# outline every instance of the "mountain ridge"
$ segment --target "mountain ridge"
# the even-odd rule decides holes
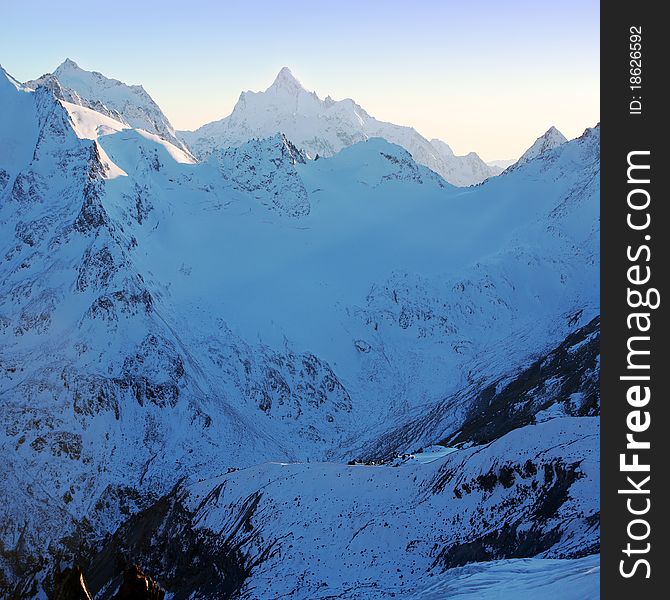
[[[185,151],[185,145],[179,140],[173,127],[156,103],[141,85],[128,85],[118,80],[107,77],[96,71],[87,71],[67,57],[52,73],[25,83],[28,88],[34,89],[40,85],[55,86],[54,80],[58,83],[60,97],[72,103],[87,107],[112,117],[133,128],[140,128],[158,135]]]
[[[453,184],[464,186],[479,183],[495,173],[473,152],[463,156],[455,156],[451,150],[445,153],[439,144],[433,144],[411,127],[395,125],[376,120],[351,98],[335,101],[328,95],[323,101],[313,92],[307,91],[287,67],[283,67],[271,85],[262,92],[242,92],[230,115],[220,120],[206,124],[193,131],[180,131],[179,135],[199,158],[203,158],[216,148],[239,146],[250,139],[267,137],[282,132],[313,159],[317,155],[328,157],[347,146],[370,137],[382,137],[407,149],[417,162],[427,166]],[[262,120],[254,120],[257,114]]]
[[[348,548],[396,534],[406,542],[374,564],[361,554],[381,582],[398,592],[428,585],[413,561],[439,574],[471,557],[476,561],[514,556],[573,556],[597,550],[597,419],[576,410],[581,394],[597,410],[587,374],[561,397],[562,357],[575,355],[573,334],[591,324],[598,312],[598,127],[500,176],[464,190],[450,185],[401,146],[374,137],[346,146],[332,156],[309,161],[292,138],[279,134],[219,150],[200,163],[162,137],[65,98],[51,80],[33,90],[6,80],[0,124],[0,158],[0,441],[7,474],[0,486],[0,588],[47,593],[56,564],[92,559],[118,530],[108,554],[112,572],[130,551],[123,533],[136,524],[175,536],[159,539],[169,555],[155,557],[161,579],[187,559],[180,535],[201,549],[210,569],[217,564],[217,533],[234,542],[251,599],[254,586],[301,587],[308,598],[326,596],[340,585],[377,594],[364,569],[328,574],[321,568],[305,571],[304,555],[326,558],[311,539],[337,539],[337,555],[351,564]],[[563,348],[528,393],[535,400],[516,429],[495,429],[496,412],[479,421],[471,413],[492,385],[501,392],[491,410],[506,400],[504,381],[515,382],[539,357]],[[421,463],[415,449],[461,431],[457,447]],[[384,442],[399,462],[382,466],[347,466]],[[502,536],[476,511],[485,505],[507,525]],[[302,511],[313,516],[302,540],[290,539]],[[374,508],[370,526],[358,518],[361,501]],[[458,526],[452,503],[473,518],[467,527]],[[408,504],[432,508],[410,523]],[[343,480],[357,495],[329,495]],[[175,492],[189,501],[170,513]],[[310,495],[306,481],[319,481],[319,494]],[[435,535],[431,511],[444,517]],[[274,545],[291,560],[278,565]],[[530,535],[519,526],[526,518],[534,524]],[[555,512],[543,501],[547,496],[558,499]],[[591,352],[583,367],[598,369]],[[221,594],[227,582],[213,581]]]

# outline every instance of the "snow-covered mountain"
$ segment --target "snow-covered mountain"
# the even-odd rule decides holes
[[[44,75],[38,79],[26,83],[27,87],[33,89],[40,85],[45,85],[53,89],[58,97],[72,103],[87,107],[107,115],[135,129],[141,129],[155,134],[185,151],[185,146],[177,137],[174,129],[159,107],[141,85],[127,85],[115,79],[110,79],[97,72],[86,71],[68,58],[51,74]]]
[[[552,125],[545,133],[538,137],[535,141],[512,166],[513,167],[524,164],[538,157],[549,150],[551,150],[565,143],[567,139],[560,131]]]
[[[493,176],[501,174],[506,169],[515,163],[518,159],[505,159],[499,160],[489,161],[486,163],[491,171]]]
[[[599,133],[598,127],[476,187],[456,188],[387,139],[369,136],[319,160],[305,160],[306,145],[280,133],[215,150],[202,163],[160,135],[116,117],[58,91],[52,80],[24,86],[2,71],[0,75],[0,450],[6,469],[0,484],[0,591],[33,597],[49,592],[55,567],[75,559],[88,568],[90,586],[111,596],[119,564],[140,558],[172,593],[267,598],[293,591],[294,598],[386,598],[399,593],[419,595],[464,574],[458,565],[502,559],[576,557],[597,552],[597,376]]]
[[[466,186],[480,183],[493,176],[500,174],[502,171],[485,163],[475,152],[471,152],[463,156],[456,156],[448,145],[444,142],[438,139],[433,139],[429,142],[435,149],[439,160],[437,164],[438,172],[449,182],[458,186]],[[432,168],[426,161],[424,164]],[[423,162],[417,159],[421,163]]]
[[[428,141],[414,129],[380,121],[371,116],[352,99],[336,101],[329,96],[322,100],[313,92],[307,91],[287,67],[283,67],[272,84],[263,92],[243,92],[230,115],[223,119],[205,125],[194,131],[180,131],[179,135],[197,157],[205,158],[215,149],[239,146],[251,139],[264,138],[283,132],[298,148],[303,149],[311,157],[330,157],[342,149],[360,141],[375,137],[381,137],[406,149],[418,163],[427,166],[454,185],[465,186],[478,183],[499,172],[491,169],[473,152],[463,156],[455,156],[447,144],[438,140]]]
[[[212,582],[224,580],[230,597],[245,598],[348,599],[421,598],[436,584],[442,592],[433,598],[452,598],[448,581],[455,585],[468,563],[478,562],[490,570],[493,562],[535,554],[536,567],[552,558],[589,556],[598,550],[598,430],[595,418],[557,418],[537,426],[518,429],[490,445],[452,451],[436,448],[383,465],[304,464],[272,463],[233,472],[187,486],[179,486],[154,506],[127,521],[91,561],[89,582],[95,592],[114,588],[114,575],[107,565],[118,557],[132,557],[166,580],[168,571],[174,584],[168,590],[179,598],[195,591],[196,597],[209,597],[222,590]],[[503,598],[508,586],[519,585],[510,574],[481,586],[471,598]],[[587,569],[593,574],[569,595],[548,598],[597,599],[598,583],[593,558]],[[538,590],[555,585],[555,578],[538,572],[532,589],[509,598],[534,598]],[[187,556],[198,557],[196,569],[190,561],[171,561],[168,548],[179,539]],[[562,568],[576,577],[581,569],[570,560]],[[179,534],[182,530],[195,532],[189,539]],[[225,577],[215,574],[214,565]]]
[[[505,159],[499,160],[487,161],[487,165],[491,167],[495,167],[499,168],[503,170],[509,166],[510,166],[519,160],[515,158],[516,159]]]

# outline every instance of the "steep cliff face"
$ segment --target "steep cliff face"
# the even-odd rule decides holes
[[[120,555],[148,560],[161,585],[185,597],[193,590],[254,597],[252,585],[284,592],[301,588],[320,598],[333,585],[343,597],[378,580],[394,593],[426,584],[420,575],[468,562],[527,556],[574,556],[597,547],[593,450],[597,438],[596,399],[598,284],[598,128],[494,179],[466,190],[450,185],[400,147],[375,137],[347,147],[332,157],[309,161],[294,140],[280,135],[215,152],[201,164],[161,134],[120,121],[117,114],[66,98],[53,81],[27,87],[0,73],[0,181],[0,449],[7,466],[0,484],[0,590],[31,596],[52,590],[55,567],[79,558],[94,566],[96,589],[114,594],[118,573],[99,557]],[[441,441],[460,449],[428,465],[413,457],[385,467],[349,467],[346,461],[388,459]],[[302,565],[313,551],[325,566],[331,537],[345,569],[335,579],[317,564]],[[202,556],[202,573],[226,572],[221,580],[204,575],[184,558],[194,547]],[[147,541],[161,538],[161,554],[151,555]],[[351,568],[354,553],[372,574]],[[389,571],[396,560],[403,563],[397,578]],[[380,517],[366,527],[369,511]]]

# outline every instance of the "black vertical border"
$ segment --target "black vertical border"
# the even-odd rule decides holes
[[[670,597],[670,544],[667,513],[670,509],[670,443],[669,393],[670,367],[666,345],[670,344],[666,314],[670,296],[666,282],[670,263],[668,204],[670,200],[666,178],[670,177],[668,100],[663,92],[666,82],[670,81],[670,25],[661,15],[663,3],[639,0],[631,3],[601,2],[601,372],[602,411],[601,418],[601,597],[606,600],[622,598],[653,600]],[[645,568],[640,568],[635,576],[627,579],[620,574],[620,561],[627,558],[623,552],[628,542],[627,526],[634,517],[627,510],[626,497],[617,491],[627,488],[626,475],[619,470],[619,454],[625,451],[627,428],[626,417],[630,408],[625,397],[629,384],[618,378],[626,374],[628,329],[626,318],[633,310],[627,306],[627,270],[630,265],[626,253],[628,245],[639,246],[645,233],[650,235],[652,285],[661,292],[661,306],[651,312],[652,323],[650,349],[651,400],[647,409],[651,412],[651,426],[648,432],[652,448],[639,456],[651,462],[651,510],[645,517],[651,526],[649,553],[638,557],[648,559],[652,574],[647,580]],[[651,194],[651,227],[643,233],[632,231],[627,225],[627,195],[631,188],[627,181],[627,153],[637,150],[650,150],[651,182],[646,188]],[[631,26],[642,26],[642,88],[639,93],[630,90],[630,60],[629,35]],[[629,115],[629,104],[633,95],[642,95],[642,115]],[[628,558],[628,568],[634,563]]]

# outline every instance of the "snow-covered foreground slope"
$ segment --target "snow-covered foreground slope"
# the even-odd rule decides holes
[[[258,547],[246,542],[230,565],[232,575],[213,580],[220,594],[231,580],[264,581],[285,567],[263,550],[280,531],[293,531],[304,507],[312,537],[282,548],[299,562],[318,536],[326,546],[341,512],[350,505],[350,527],[363,526],[361,500],[386,494],[396,472],[404,478],[385,504],[370,504],[397,533],[410,525],[407,506],[427,508],[415,525],[424,536],[439,521],[433,555],[424,547],[420,560],[452,567],[462,545],[491,546],[488,538],[502,521],[513,527],[495,557],[475,553],[473,560],[540,554],[574,556],[585,547],[597,551],[597,529],[573,530],[595,511],[594,466],[598,402],[589,395],[597,363],[591,353],[585,353],[579,382],[564,383],[563,356],[580,351],[572,333],[591,341],[593,319],[598,313],[598,128],[480,186],[465,189],[452,186],[401,148],[377,137],[348,146],[330,158],[306,161],[298,143],[280,134],[215,152],[202,164],[163,137],[57,95],[52,84],[26,89],[3,73],[0,79],[0,138],[15,149],[0,154],[0,450],[7,467],[0,485],[0,587],[33,595],[48,587],[57,561],[93,560],[105,537],[137,513],[167,506],[178,481],[191,499],[207,494],[229,467],[246,468],[226,478],[235,489],[225,502],[243,508],[247,497],[268,485],[266,521],[253,521]],[[462,448],[438,461],[379,468],[346,467],[347,460],[414,451],[449,437]],[[534,474],[521,468],[512,487],[496,483],[490,493],[487,473],[512,456],[551,464]],[[485,482],[457,498],[455,474],[441,477],[449,489],[435,490],[440,466],[452,465]],[[571,491],[555,495],[556,512],[543,520],[532,511],[554,479]],[[524,398],[524,419],[507,428],[497,424],[516,389]],[[509,386],[538,358],[557,351],[531,386]],[[398,546],[386,547],[379,522],[369,547],[389,563],[401,559]],[[472,415],[481,391],[493,388],[497,410],[482,421]],[[225,541],[223,516],[212,512],[206,554]],[[182,556],[180,538],[199,539],[191,520],[173,536],[170,556]],[[542,545],[525,545],[510,555],[525,534],[525,523],[535,522]],[[321,502],[343,477],[352,494]],[[474,521],[456,530],[450,520],[467,506]],[[418,592],[422,580],[409,564],[402,581]],[[322,572],[303,570],[306,589],[317,590]],[[293,462],[279,478],[268,461]],[[303,494],[300,512],[279,504]],[[323,482],[317,500],[304,496],[315,481]],[[562,426],[559,447],[548,432]],[[340,537],[341,556],[352,550]]]
[[[181,538],[183,554],[208,553],[209,561],[225,565],[224,570],[247,575],[239,582],[239,598],[419,598],[437,585],[443,589],[469,572],[458,568],[468,563],[532,556],[547,558],[588,555],[598,550],[598,427],[596,418],[563,418],[513,431],[489,446],[461,449],[430,462],[400,461],[383,466],[271,463],[242,470],[174,490],[164,501],[132,519],[120,529],[88,567],[93,589],[112,588],[108,563],[124,559],[142,562],[162,577],[171,572],[171,592],[180,595],[190,566],[165,560],[165,549],[179,529],[194,530],[201,544]],[[581,599],[596,598],[597,580],[580,583]],[[198,598],[212,592],[213,582],[204,577],[192,588]],[[543,581],[535,579],[532,590],[542,589]]]
[[[534,600],[540,597],[564,600],[596,600],[600,598],[599,561],[597,555],[571,560],[521,559],[472,564],[447,573],[414,594],[407,596],[408,600],[510,600]]]
[[[230,115],[218,121],[207,124],[192,132],[182,130],[179,135],[197,157],[205,158],[215,149],[239,146],[254,138],[264,138],[283,133],[299,148],[307,152],[310,157],[328,157],[353,144],[375,137],[381,137],[406,149],[418,163],[427,166],[454,185],[465,186],[479,183],[501,171],[489,168],[474,151],[464,156],[456,156],[446,143],[439,140],[428,141],[412,128],[379,121],[370,115],[352,99],[336,101],[329,96],[322,100],[313,92],[308,92],[295,78],[289,69],[284,67],[270,87],[263,92],[243,92]]]

